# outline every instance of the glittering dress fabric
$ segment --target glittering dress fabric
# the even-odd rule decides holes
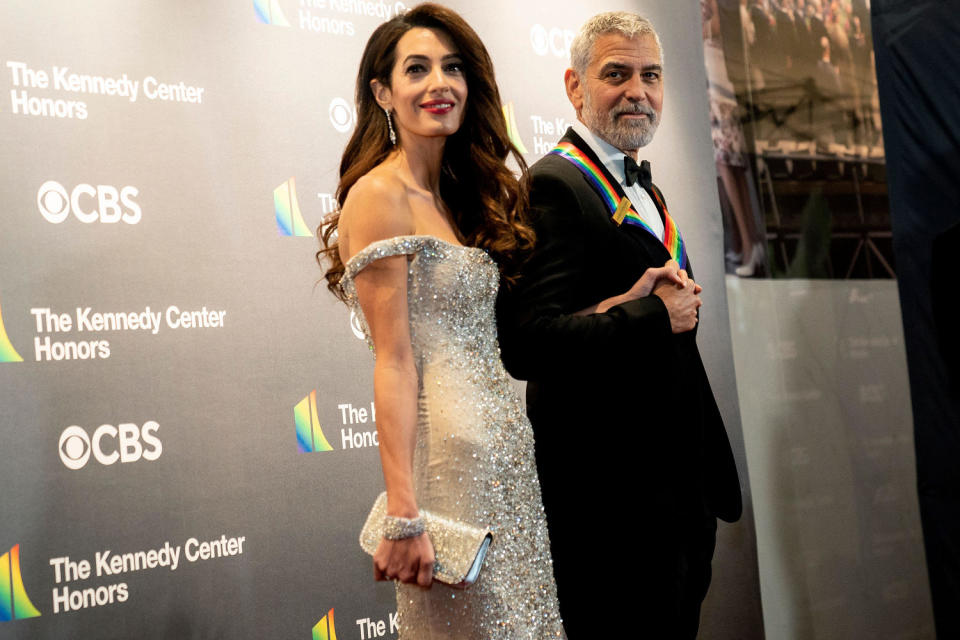
[[[401,640],[563,638],[545,519],[535,465],[533,433],[517,393],[503,367],[497,342],[494,308],[499,279],[497,266],[482,249],[454,245],[430,236],[402,236],[372,243],[348,261],[342,283],[350,307],[355,311],[371,345],[369,331],[356,297],[353,277],[371,262],[389,256],[408,255],[408,300],[411,340],[419,377],[417,441],[414,459],[414,484],[419,508],[493,531],[493,540],[477,583],[463,591],[436,582],[428,591],[413,585],[396,585]]]

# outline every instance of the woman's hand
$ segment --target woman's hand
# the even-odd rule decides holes
[[[430,588],[433,578],[433,568],[435,561],[435,556],[433,546],[428,535],[424,533],[418,536],[401,540],[392,540],[382,539],[373,556],[374,574],[375,580],[397,580],[404,583],[417,584],[422,587]]]

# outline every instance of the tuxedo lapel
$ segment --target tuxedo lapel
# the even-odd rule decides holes
[[[593,150],[572,128],[569,128],[560,142],[570,142],[595,163],[609,181],[620,199],[626,196],[625,192],[618,179],[609,172],[606,167]],[[651,189],[646,190],[654,204],[658,212],[662,222],[665,222],[665,216],[664,211],[660,203],[663,197],[662,194],[656,186],[652,184]],[[651,192],[655,190],[659,197],[656,196]],[[636,209],[636,204],[631,202],[633,208]]]
[[[616,194],[618,200],[626,197],[625,191],[617,178],[611,174],[590,146],[572,128],[568,128],[564,136],[558,143],[566,142],[573,145],[585,156],[595,164],[597,168],[609,182]],[[660,240],[655,235],[645,228],[625,224],[618,227],[631,237],[642,242],[646,245],[657,247],[658,255],[662,252],[664,262],[671,257],[669,252]],[[609,211],[603,207],[604,198],[598,190],[584,175],[584,180],[596,194],[605,215],[610,221],[611,225],[616,226]],[[661,199],[650,194],[653,201],[662,220],[664,220],[664,212],[660,204]],[[631,208],[635,210],[637,206],[631,203]],[[658,189],[653,185],[653,189]]]
[[[651,185],[651,189],[647,190],[660,216],[662,222],[666,223],[665,212],[660,202],[664,201],[662,193],[656,185]]]
[[[572,144],[595,164],[598,169],[609,182],[617,195],[618,200],[627,197],[618,179],[609,172],[606,167],[593,150],[572,128],[568,128],[567,132],[560,142],[568,142]]]

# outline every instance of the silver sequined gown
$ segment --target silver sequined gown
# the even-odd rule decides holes
[[[369,341],[369,331],[357,300],[353,277],[371,262],[388,256],[408,255],[408,300],[411,340],[419,378],[417,441],[414,459],[414,485],[419,508],[469,523],[488,526],[495,535],[478,581],[467,590],[456,590],[437,582],[429,591],[410,585],[396,585],[401,640],[563,638],[547,532],[535,463],[532,431],[518,396],[501,363],[496,335],[494,308],[499,279],[497,266],[483,250],[455,245],[430,236],[402,236],[372,243],[347,262],[342,282],[349,306],[357,313]]]

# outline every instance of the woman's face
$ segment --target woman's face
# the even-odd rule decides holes
[[[382,104],[387,100],[394,113],[394,123],[401,139],[410,140],[411,136],[433,137],[450,135],[456,132],[462,123],[466,107],[467,85],[461,59],[450,37],[442,31],[419,27],[411,29],[402,36],[396,45],[396,60],[391,78],[391,87],[378,95]]]

